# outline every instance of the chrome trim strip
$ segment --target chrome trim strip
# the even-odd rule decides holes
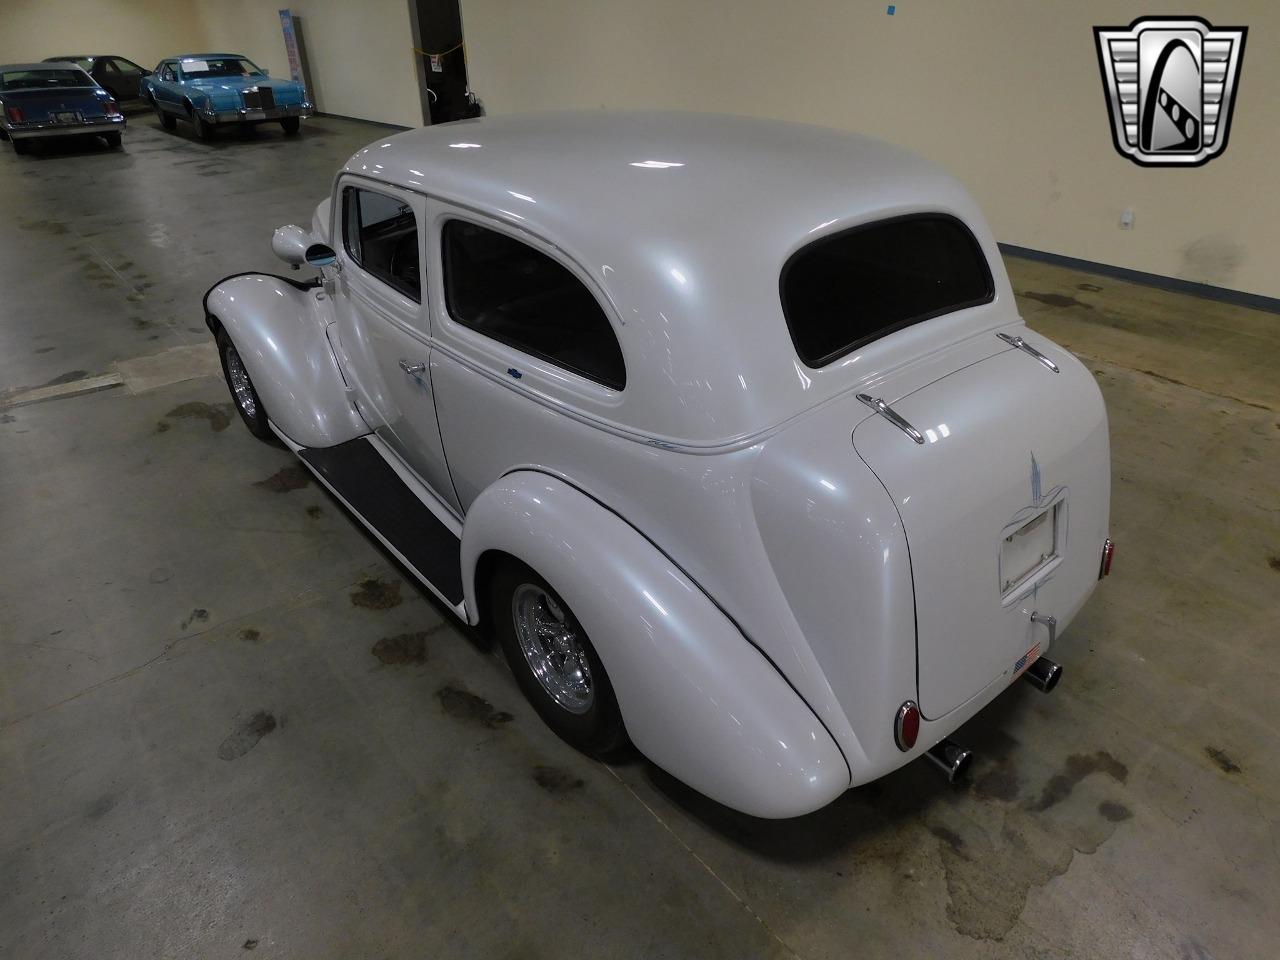
[[[882,416],[892,424],[903,432],[918,444],[925,444],[924,436],[880,398],[874,398],[864,393],[858,393],[856,398]]]
[[[1015,336],[1002,332],[997,332],[996,336],[1012,346],[1029,354],[1055,373],[1059,373],[1060,369],[1053,361],[1029,344],[1021,336]]]

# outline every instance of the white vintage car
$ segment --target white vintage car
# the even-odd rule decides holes
[[[1022,324],[995,242],[973,201],[951,177],[916,156],[872,139],[806,126],[720,116],[600,113],[477,119],[394,135],[360,150],[339,174],[309,228],[281,227],[272,244],[283,260],[321,269],[310,283],[257,273],[224,279],[206,294],[205,309],[239,413],[256,436],[281,439],[445,605],[499,640],[525,696],[557,734],[585,751],[606,752],[628,739],[660,768],[723,804],[765,818],[803,814],[926,753],[954,777],[969,754],[946,737],[1022,675],[1048,690],[1061,672],[1045,655],[1109,568],[1109,443],[1105,407],[1091,373],[1068,352]]]

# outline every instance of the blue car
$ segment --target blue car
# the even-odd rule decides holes
[[[142,79],[142,98],[151,102],[165,130],[175,130],[178,120],[191,121],[197,138],[210,139],[219,125],[234,124],[242,126],[278,121],[287,134],[298,133],[301,118],[311,116],[312,108],[303,85],[291,80],[271,79],[267,72],[242,55],[215,53],[186,55],[162,60],[151,74]]]
[[[33,139],[71,135],[101,135],[113,149],[120,146],[125,120],[113,98],[79,67],[70,63],[26,63],[0,66],[0,134],[11,141],[16,153],[24,153]]]

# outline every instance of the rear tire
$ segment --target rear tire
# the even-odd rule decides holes
[[[549,727],[566,742],[585,753],[600,756],[615,752],[628,741],[609,678],[585,631],[568,606],[544,579],[524,563],[508,557],[495,569],[489,581],[487,617],[492,630],[524,695]]]
[[[103,137],[108,147],[112,149],[119,149],[122,145],[122,135],[118,132],[104,134]]]
[[[286,135],[295,135],[299,133],[300,129],[300,118],[296,117],[288,117],[280,120],[281,127]]]
[[[12,141],[13,148],[15,153],[20,155],[28,153],[30,145],[24,140],[14,138]]]
[[[238,413],[251,433],[260,440],[275,445],[279,442],[269,425],[267,413],[234,345],[224,330],[220,329],[216,338],[224,375]]]

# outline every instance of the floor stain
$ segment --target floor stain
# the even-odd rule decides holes
[[[74,370],[62,374],[40,385],[44,387],[59,385],[78,381],[87,378],[89,375],[88,371],[82,370]]]
[[[225,431],[230,424],[230,418],[233,408],[231,403],[213,404],[196,401],[180,404],[164,415],[173,419],[207,419],[213,432]]]
[[[1120,803],[1113,801],[1102,801],[1098,806],[1098,810],[1099,814],[1112,823],[1117,823],[1129,819],[1133,816],[1132,811],[1126,806]]]
[[[276,729],[277,725],[276,718],[268,712],[260,710],[237,726],[236,730],[221,743],[217,752],[218,757],[225,761],[234,760],[246,754],[256,746],[261,739]]]
[[[1268,558],[1268,564],[1271,569],[1280,572],[1280,556],[1273,555]]]
[[[318,520],[323,514],[323,509],[317,505],[309,505],[305,510],[307,517],[312,520]]]
[[[960,851],[964,845],[963,838],[955,831],[948,827],[940,825],[929,826],[930,833],[956,851]]]
[[[159,566],[150,570],[149,577],[149,582],[156,584],[166,582],[172,578],[172,571],[167,567],[163,566]]]
[[[258,945],[260,940],[251,938],[246,940],[242,946],[242,949],[247,950],[254,950]]]
[[[109,795],[104,795],[92,803],[86,812],[86,818],[93,820],[100,819],[116,807],[116,800]]]
[[[239,631],[238,638],[242,641],[252,643],[258,643],[261,639],[261,632],[255,628],[246,628]]]
[[[293,464],[282,468],[266,479],[254,482],[254,486],[266,489],[274,493],[285,493],[303,488],[310,484],[311,480],[309,473],[306,468],[298,464]]]
[[[1038,800],[1028,806],[1037,813],[1047,810],[1068,797],[1079,782],[1092,773],[1104,773],[1122,784],[1127,780],[1128,768],[1104,750],[1100,750],[1091,755],[1075,754],[1068,756],[1061,771],[1053,776],[1045,786]]]
[[[196,608],[181,623],[181,629],[185,630],[192,624],[198,622],[207,622],[209,618],[209,614],[208,610],[201,608]]]
[[[62,235],[67,233],[68,229],[65,223],[55,220],[22,220],[19,225],[22,230],[32,231],[46,233],[52,235]]]
[[[1093,309],[1090,304],[1084,303],[1073,297],[1050,292],[1022,291],[1021,296],[1058,308],[1079,307],[1086,309]]]
[[[1104,287],[1092,283],[1085,282],[1077,284],[1077,289],[1086,292],[1101,292]]]
[[[515,719],[510,713],[495,710],[490,702],[466,690],[451,685],[447,685],[436,692],[445,713],[456,718],[479,723],[489,728],[494,729]]]
[[[1242,767],[1237,764],[1229,754],[1219,748],[1212,746],[1205,746],[1205,753],[1221,771],[1227,774],[1236,774],[1242,772]]]
[[[58,348],[55,346],[48,346],[46,347],[39,348],[32,352],[36,354],[42,354],[50,352],[55,350]]]
[[[371,649],[372,654],[381,662],[388,665],[398,665],[419,664],[425,662],[427,658],[426,643],[427,631],[412,632],[379,639]]]
[[[387,582],[377,578],[369,578],[360,582],[356,591],[349,595],[353,606],[376,610],[389,609],[402,604],[401,589],[402,585],[400,581]]]
[[[158,421],[154,433],[159,434],[166,432],[171,429],[171,425],[166,421]]]
[[[17,417],[7,413],[3,414],[0,414],[0,423],[5,424],[17,422]]]
[[[538,765],[534,767],[533,774],[534,781],[547,792],[558,795],[572,792],[583,788],[585,784],[583,780],[558,767]]]

